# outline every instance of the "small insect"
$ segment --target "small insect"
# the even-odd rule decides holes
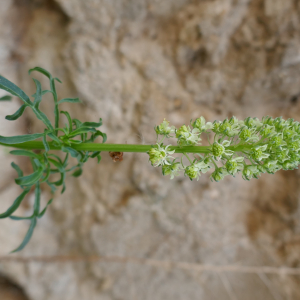
[[[123,160],[123,152],[109,152],[110,157],[112,158],[113,162],[119,162]]]

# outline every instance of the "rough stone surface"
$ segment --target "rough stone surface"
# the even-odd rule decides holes
[[[26,71],[33,66],[42,66],[64,81],[58,89],[61,97],[78,96],[83,100],[83,104],[72,106],[65,103],[63,107],[82,120],[96,120],[102,116],[109,143],[155,143],[153,126],[166,118],[177,126],[188,123],[190,119],[202,115],[209,120],[222,119],[234,115],[239,118],[268,115],[290,117],[300,120],[300,3],[295,0],[152,0],[59,0],[53,1],[31,0],[2,0],[0,12],[0,73],[17,83],[30,94],[35,89]],[[149,165],[147,156],[143,154],[125,154],[123,163],[113,163],[108,155],[104,154],[101,164],[88,163],[80,180],[68,177],[67,190],[62,196],[57,194],[51,208],[39,222],[33,238],[21,255],[104,255],[211,264],[262,265],[300,267],[300,246],[299,173],[295,171],[262,176],[258,181],[245,182],[240,178],[227,178],[219,183],[211,183],[208,176],[202,176],[198,182],[191,182],[183,177],[171,181]],[[3,261],[0,265],[0,272],[22,286],[29,298],[34,300],[77,299],[125,300],[130,299],[180,300],[207,299],[271,300],[284,299],[295,300],[300,298],[299,277],[287,276],[227,273],[222,275],[212,272],[200,273],[128,263],[101,262],[95,263],[38,263],[20,264]],[[19,122],[3,121],[5,116],[18,108],[19,99],[0,105],[0,132],[7,135],[41,131],[44,127],[27,111]],[[2,212],[19,192],[13,182],[16,173],[10,167],[11,158],[6,149],[0,148],[0,208]],[[26,231],[27,223],[1,219],[0,238],[0,255],[5,255],[19,243]],[[17,213],[28,214],[32,206],[33,194],[29,196]],[[45,111],[52,112],[51,97],[41,105]],[[19,159],[19,163],[29,171],[28,161]],[[50,196],[45,188],[42,199],[45,203]],[[46,85],[47,81],[37,74],[33,74]]]

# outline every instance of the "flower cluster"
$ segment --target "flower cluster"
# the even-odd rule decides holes
[[[168,149],[171,147],[159,144],[148,151],[151,163],[155,166],[162,166],[163,175],[170,175],[172,180],[175,176],[180,175],[181,171],[192,180],[195,179],[199,180],[201,173],[205,173],[211,168],[215,168],[210,177],[212,180],[219,181],[228,175],[234,176],[241,171],[243,179],[248,180],[259,177],[261,173],[268,173],[273,174],[280,169],[287,170],[297,169],[300,162],[300,123],[291,119],[285,120],[280,117],[274,119],[268,116],[261,119],[248,117],[244,120],[239,120],[235,117],[221,121],[208,122],[202,117],[190,122],[190,126],[183,125],[177,129],[173,126],[170,126],[168,121],[164,120],[163,123],[155,127],[157,135],[163,135],[163,138],[176,138],[178,146],[172,146],[172,151]],[[213,134],[213,140],[210,146],[199,146],[201,141],[200,135],[204,133]],[[181,159],[181,163],[176,161],[171,155],[175,152],[185,154]],[[184,156],[188,159],[189,165],[185,166],[183,162]],[[193,153],[194,157],[193,160],[189,157],[189,153]]]

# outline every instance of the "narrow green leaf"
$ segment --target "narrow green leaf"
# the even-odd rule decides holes
[[[76,127],[76,129],[80,127],[82,123],[81,121],[77,119],[74,119],[72,120]]]
[[[7,209],[7,211],[1,214],[0,215],[0,219],[8,217],[17,210],[17,209],[20,205],[23,200],[30,190],[30,188],[27,188],[19,195],[13,203],[12,206]]]
[[[23,172],[18,165],[17,165],[13,162],[12,161],[11,165],[17,172],[18,173],[18,177],[23,177]]]
[[[68,135],[71,139],[71,137],[76,137],[74,136],[78,135],[90,132],[96,133],[96,129],[89,127],[79,127],[79,128],[75,130],[71,133]]]
[[[47,180],[46,182],[51,189],[51,193],[53,193],[57,190],[56,189],[55,185]]]
[[[37,118],[43,122],[47,127],[49,130],[54,131],[54,129],[50,121],[46,115],[36,107],[31,107]]]
[[[62,82],[59,78],[55,77],[54,80],[58,81],[59,83],[63,83]]]
[[[92,141],[93,143],[95,139],[99,136],[101,136],[103,140],[102,139],[102,143],[105,143],[107,139],[107,135],[104,133],[98,130],[97,131],[94,135],[93,134]]]
[[[46,152],[48,152],[50,149],[49,145],[46,138],[46,134],[44,135],[42,141],[43,139],[43,144]]]
[[[94,151],[90,156],[91,158],[95,158],[97,156],[102,152],[99,151]]]
[[[11,153],[9,154],[20,156],[24,156],[36,158],[38,159],[39,157],[39,155],[31,151],[27,150],[13,150],[9,152]]]
[[[12,253],[14,253],[22,250],[28,243],[32,236],[34,228],[35,228],[37,222],[37,218],[36,217],[32,219],[31,222],[28,232],[27,232],[23,241],[20,246],[11,252]]]
[[[67,118],[69,123],[69,133],[73,132],[72,131],[72,120],[70,114],[66,111],[61,111],[60,113],[64,114]]]
[[[50,199],[46,205],[46,207],[42,210],[38,216],[38,218],[41,218],[45,213],[49,205],[52,203],[53,199],[54,198]]]
[[[41,73],[50,79],[52,79],[52,75],[46,70],[40,67],[36,67],[31,69],[27,72],[30,74],[34,71],[40,72]]]
[[[102,126],[102,119],[100,118],[99,122],[86,122],[82,123],[82,125],[80,126],[87,127],[91,127],[96,128]]]
[[[63,164],[53,159],[49,158],[48,157],[49,162],[53,164],[60,172],[64,172],[65,170],[64,171],[64,166],[62,165]]]
[[[32,185],[34,184],[42,177],[43,173],[43,167],[39,167],[35,172],[27,176],[20,177],[16,179],[15,178],[15,182],[19,185]]]
[[[10,121],[12,121],[16,120],[20,117],[21,117],[25,110],[28,106],[27,104],[23,104],[15,113],[11,115],[8,115],[4,118]]]
[[[7,96],[0,97],[0,101],[9,101],[13,98],[9,95],[5,95]]]
[[[41,183],[46,182],[47,181],[49,177],[51,172],[50,166],[49,163],[46,169],[46,173],[44,177],[42,178]]]
[[[63,182],[64,184],[66,174],[63,172],[64,173],[60,173],[61,177],[60,180],[59,180],[55,182],[52,183],[57,186],[63,185]]]
[[[59,100],[57,104],[60,104],[65,102],[72,103],[83,103],[78,99],[80,98],[64,98],[60,100],[60,102]]]
[[[48,154],[48,156],[56,158],[62,165],[63,163],[60,157],[56,155],[51,153],[52,154]]]
[[[60,144],[63,142],[52,132],[48,132],[47,134],[51,139]]]
[[[76,170],[72,175],[72,176],[77,177],[79,177],[82,173],[83,172],[82,168],[80,168]]]
[[[42,100],[42,89],[41,84],[37,79],[33,78],[34,83],[35,81],[36,89],[35,98],[33,103],[36,108],[38,108],[40,104],[40,103]]]
[[[97,158],[99,164],[101,160],[101,155],[98,155]]]
[[[0,136],[0,142],[6,144],[17,144],[26,142],[35,140],[43,136],[45,134],[43,133],[35,133],[37,134],[32,134],[17,136],[8,137]]]
[[[26,220],[34,218],[34,215],[30,215],[32,216],[25,217],[13,216],[9,216],[10,219],[15,220]]]
[[[36,184],[35,190],[35,194],[34,211],[34,216],[38,217],[37,216],[39,215],[40,207],[40,199],[41,193],[40,184],[38,181]]]
[[[74,149],[70,147],[67,147],[63,146],[62,149],[63,153],[64,152],[70,153],[71,156],[76,158],[79,154],[79,152]]]
[[[29,97],[26,94],[26,93],[13,83],[7,79],[0,75],[0,89],[2,89],[18,97],[28,105],[31,106],[32,104]]]
[[[52,93],[52,94],[54,93],[50,90],[43,90],[41,93],[42,96],[48,93]],[[36,96],[36,93],[35,93],[31,96],[34,97]]]

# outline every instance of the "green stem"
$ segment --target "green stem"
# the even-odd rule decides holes
[[[185,157],[189,160],[190,164],[193,164],[189,156],[185,153],[184,154],[183,152],[184,156],[187,156]]]
[[[158,145],[149,145],[127,144],[119,144],[85,143],[80,144],[72,144],[71,147],[76,150],[87,151],[93,152],[96,151],[102,151],[123,152],[147,152],[152,148],[156,148]],[[176,146],[170,146],[168,150],[175,150],[175,153],[210,153],[211,146],[182,146],[184,147]],[[0,145],[14,148],[30,150],[40,150],[44,149],[43,141],[31,141],[27,142],[18,144],[8,144],[0,143]],[[55,146],[53,142],[49,142],[50,150],[61,150],[61,147]]]

